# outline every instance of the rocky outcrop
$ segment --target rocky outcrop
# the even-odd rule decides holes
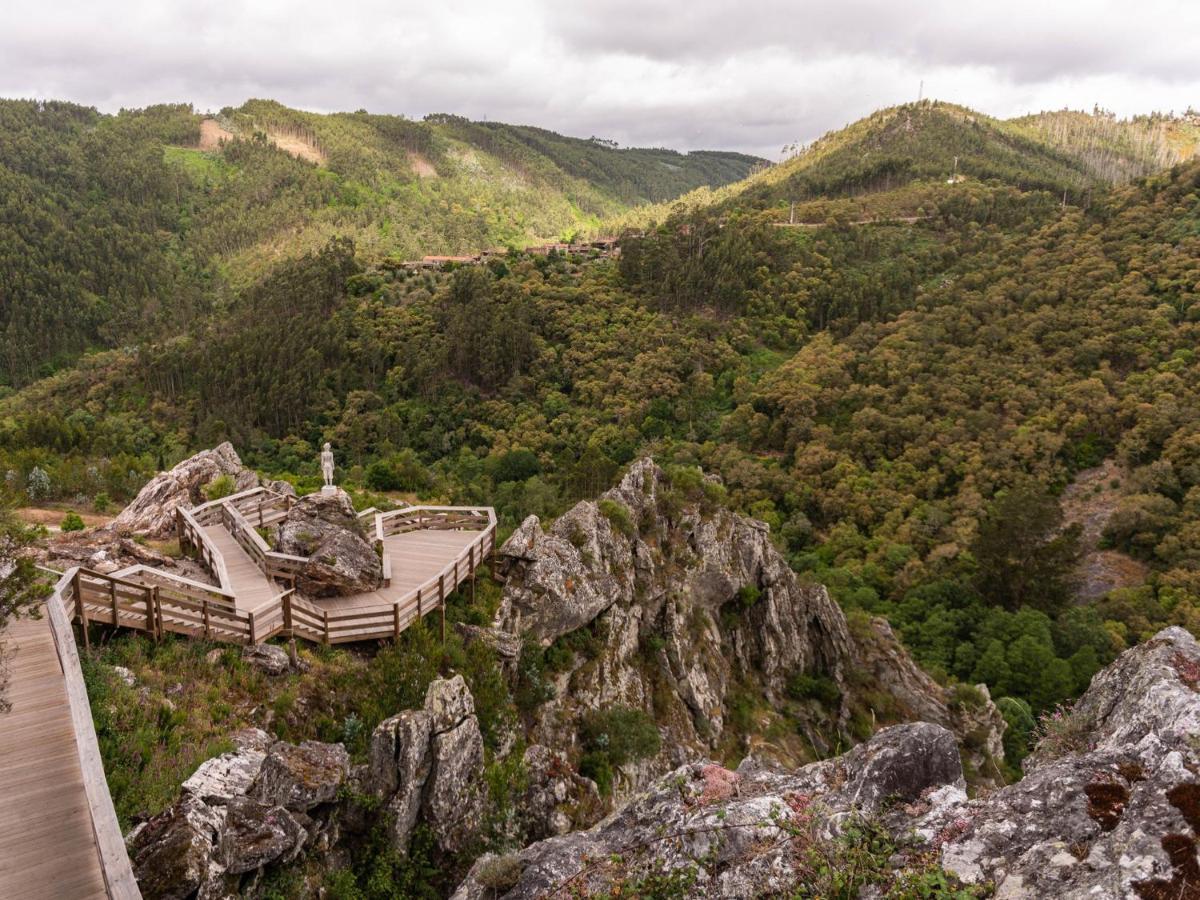
[[[1024,778],[981,799],[946,805],[925,815],[917,824],[918,833],[938,850],[942,865],[969,883],[995,882],[997,898],[1159,898],[1200,896],[1200,746],[1200,647],[1190,634],[1175,626],[1127,652],[1098,675],[1068,715],[1054,718],[1037,751],[1026,761]]]
[[[896,718],[923,716],[952,728],[958,725],[945,691],[920,671],[890,634],[871,634],[869,655],[824,587],[801,580],[774,546],[766,524],[732,513],[713,498],[720,491],[708,480],[676,485],[649,459],[634,463],[619,485],[595,502],[580,502],[545,531],[536,517],[528,517],[499,550],[496,567],[506,582],[496,625],[511,635],[548,645],[559,639],[586,647],[553,682],[554,697],[536,711],[531,740],[562,750],[574,750],[579,720],[589,713],[618,706],[638,707],[654,717],[663,735],[663,750],[656,759],[623,770],[617,793],[627,793],[656,775],[716,749],[724,740],[730,692],[739,680],[753,684],[768,705],[779,705],[789,680],[800,674],[822,681],[840,701],[807,704],[799,748],[792,756],[776,747],[760,749],[790,764],[833,749],[837,732],[844,732],[862,675],[886,692],[894,685],[909,695]],[[986,749],[972,765],[983,770],[985,755],[1001,758],[1002,719],[985,696],[983,717],[991,730],[978,736]],[[586,628],[587,641],[572,642]]]
[[[236,750],[205,762],[184,784],[180,800],[167,810],[135,828],[125,839],[141,892],[148,899],[218,898],[237,894],[244,878],[250,878],[270,864],[292,860],[309,845],[327,849],[337,840],[336,798],[348,775],[348,757],[343,745],[308,742],[298,746],[272,740],[266,733],[253,729],[235,735]]]
[[[340,490],[335,492],[310,494],[298,500],[272,531],[272,544],[276,551],[309,559],[297,575],[296,587],[311,598],[361,593],[376,590],[383,583],[382,562],[364,533],[348,495]]]
[[[279,676],[288,672],[291,667],[291,661],[287,651],[280,647],[268,644],[255,644],[245,646],[242,651],[242,659],[249,665],[270,676]]]
[[[152,538],[165,538],[175,531],[175,509],[180,506],[188,507],[206,502],[201,489],[220,477],[226,475],[233,479],[235,491],[239,491],[258,486],[261,482],[256,473],[245,467],[231,444],[226,442],[210,450],[204,450],[181,462],[169,471],[159,473],[144,486],[135,498],[113,521],[112,528],[121,533],[131,533]]]
[[[496,858],[480,858],[453,896],[457,900],[536,898],[560,891],[563,896],[624,895],[620,888],[648,875],[681,874],[689,896],[735,898],[786,895],[808,875],[813,857],[805,851],[817,842],[832,842],[848,823],[879,816],[889,809],[940,793],[965,797],[955,737],[941,726],[921,723],[887,728],[838,759],[811,764],[787,774],[747,764],[733,772],[711,761],[691,762],[662,777],[628,805],[593,828],[532,844],[509,861],[509,871],[519,874],[505,890],[497,891],[488,874]]]
[[[461,674],[452,678],[434,680],[428,688],[423,709],[405,711],[382,722],[372,734],[369,761],[364,778],[365,792],[383,801],[389,814],[392,846],[406,853],[412,830],[419,818],[428,824],[441,848],[451,853],[461,850],[482,825],[484,748],[472,697]]]
[[[829,889],[821,872],[864,863],[863,849],[843,856],[854,831],[869,828],[888,836],[891,846],[871,864],[878,868],[875,886],[864,886],[857,896],[883,896],[897,875],[939,866],[950,885],[975,886],[998,898],[1096,900],[1200,897],[1200,645],[1186,630],[1170,628],[1129,651],[1097,676],[1069,714],[1052,716],[1020,782],[967,799],[954,735],[940,726],[922,722],[886,728],[842,757],[786,771],[745,761],[735,773],[710,762],[694,762],[677,769],[593,829],[534,843],[514,856],[480,858],[454,895],[456,899],[622,894],[645,875],[668,879],[687,897],[728,897],[821,895]]]
[[[111,524],[102,528],[52,535],[30,548],[30,554],[37,563],[62,571],[75,566],[80,566],[106,574],[137,565],[145,565],[205,583],[212,578],[200,565],[189,559],[168,556],[117,532]]]

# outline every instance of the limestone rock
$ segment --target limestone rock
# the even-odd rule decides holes
[[[383,801],[390,818],[392,847],[406,853],[411,833],[420,817],[429,825],[442,849],[455,853],[463,848],[482,824],[484,800],[483,781],[484,747],[472,697],[461,674],[448,679],[435,679],[428,688],[423,710],[407,710],[382,722],[372,733],[368,764],[361,780],[367,792]]]
[[[436,734],[455,728],[466,719],[475,715],[474,701],[462,675],[456,675],[449,679],[440,678],[432,681],[427,689],[424,705],[425,710],[431,718],[432,731]]]
[[[586,816],[588,810],[597,811],[601,809],[600,795],[595,783],[577,773],[563,754],[541,745],[533,744],[526,748],[523,758],[527,781],[527,785],[520,805],[530,837],[535,840],[565,834],[574,827],[589,826],[596,821],[576,820]]]
[[[430,740],[432,733],[432,718],[426,710],[408,710],[384,721],[373,731],[370,749],[368,790],[375,796],[387,801],[391,845],[401,852],[407,851],[409,839],[419,817],[424,789],[432,767]]]
[[[308,558],[309,562],[297,575],[297,589],[311,597],[335,596],[373,591],[382,585],[382,564],[371,542],[367,540],[348,495],[339,490],[333,493],[314,493],[301,498],[275,527],[273,534],[273,547],[279,552]]]
[[[1027,761],[1025,778],[977,800],[959,802],[930,811],[917,825],[918,832],[939,855],[944,867],[968,882],[996,882],[996,897],[1023,898],[1057,897],[1102,900],[1129,897],[1186,897],[1200,893],[1197,847],[1200,840],[1200,754],[1195,740],[1200,729],[1200,647],[1188,632],[1173,626],[1124,654],[1097,675],[1059,730],[1061,736],[1043,743]]]
[[[210,450],[202,451],[181,462],[169,471],[160,473],[144,486],[135,498],[115,519],[111,526],[118,532],[137,534],[153,538],[163,538],[173,533],[175,525],[175,509],[181,505],[188,507],[204,502],[201,488],[225,474],[234,478],[235,490],[246,490],[259,484],[258,476],[244,466],[231,444],[226,442]]]
[[[227,872],[231,874],[241,874],[255,870],[275,861],[288,852],[297,850],[307,838],[306,833],[289,811],[280,806],[273,806],[248,797],[236,797],[228,803],[225,825],[221,837],[219,851]]]
[[[343,745],[307,741],[297,746],[280,741],[269,749],[251,793],[261,801],[295,811],[307,812],[318,805],[334,801],[349,772],[349,757]]]
[[[812,764],[788,774],[755,767],[735,773],[708,761],[690,763],[659,779],[634,801],[588,831],[572,833],[533,844],[517,854],[520,874],[512,888],[501,896],[512,899],[544,896],[584,870],[573,886],[582,895],[605,895],[619,882],[645,873],[698,870],[688,896],[733,898],[785,895],[799,882],[806,867],[805,855],[797,852],[791,836],[795,828],[820,840],[832,840],[855,815],[877,815],[893,804],[915,801],[935,790],[961,791],[961,771],[954,734],[939,726],[921,723],[885,729],[841,758]],[[480,900],[497,895],[481,879],[487,860],[477,862],[454,894],[455,900]],[[603,863],[619,857],[620,865]]]
[[[144,896],[164,900],[183,900],[192,896],[207,882],[223,875],[223,867],[213,859],[214,843],[224,825],[225,810],[214,810],[195,798],[185,796],[180,802],[150,820],[130,835],[127,844],[136,879]]]
[[[431,767],[423,808],[424,816],[441,847],[449,852],[460,852],[481,826],[484,798],[482,782],[484,767],[484,747],[478,722],[472,714],[451,730],[434,734],[431,746]]]
[[[503,663],[508,663],[518,659],[522,649],[522,641],[519,636],[496,628],[488,628],[457,622],[453,626],[467,644],[476,640],[483,643],[494,651]]]
[[[586,627],[592,652],[577,655],[555,683],[555,695],[537,710],[530,740],[562,751],[574,751],[580,717],[617,706],[637,707],[654,717],[663,737],[660,755],[617,772],[616,794],[621,799],[655,776],[722,746],[729,691],[738,676],[747,676],[771,701],[782,696],[791,677],[801,673],[829,680],[841,695],[842,702],[810,703],[810,721],[802,721],[806,746],[831,751],[823,736],[845,730],[853,685],[846,673],[867,667],[875,688],[900,696],[905,716],[927,719],[973,736],[971,771],[993,773],[1002,755],[1003,720],[988,699],[972,722],[960,721],[944,689],[922,673],[891,634],[861,637],[851,633],[845,614],[822,586],[801,581],[772,542],[768,526],[710,502],[702,486],[673,485],[653,460],[635,461],[619,484],[595,502],[580,502],[544,530],[536,517],[528,517],[498,551],[495,567],[506,583],[495,625],[516,640],[531,637],[545,645]]]
[[[266,756],[265,751],[249,748],[243,748],[205,761],[182,785],[183,793],[194,797],[210,805],[225,805],[235,798],[245,796],[250,790],[259,775]]]
[[[291,666],[290,658],[286,650],[277,646],[266,644],[255,644],[244,647],[242,651],[242,659],[250,665],[270,676],[277,676],[282,675],[289,671]]]

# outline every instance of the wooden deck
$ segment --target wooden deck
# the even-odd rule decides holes
[[[12,621],[3,636],[8,646],[10,675],[7,696],[13,708],[0,716],[0,897],[27,900],[65,898],[109,898],[96,842],[64,674],[48,618]]]
[[[377,591],[309,603],[282,586],[305,560],[267,550],[253,524],[287,509],[291,501],[260,497],[252,490],[208,511],[202,523],[187,510],[180,513],[181,536],[213,573],[220,588],[140,565],[107,575],[77,567],[63,574],[44,608],[44,618],[15,620],[2,635],[7,647],[9,713],[0,713],[0,899],[103,898],[107,900],[141,900],[105,779],[70,619],[76,619],[86,646],[89,622],[139,629],[159,637],[168,632],[234,643],[254,643],[279,634],[325,644],[396,638],[415,620],[444,605],[446,595],[474,576],[478,565],[495,550],[496,518],[491,508],[421,506],[384,513],[371,512],[376,542],[388,581]]]
[[[480,535],[475,531],[413,531],[384,538],[384,546],[391,562],[391,585],[376,591],[341,597],[316,599],[315,603],[330,612],[345,612],[378,606],[390,606],[403,600],[406,595],[437,578],[449,562],[466,550]]]
[[[205,526],[203,530],[223,559],[237,609],[242,610],[254,609],[269,601],[283,590],[272,580],[268,578],[222,524]]]

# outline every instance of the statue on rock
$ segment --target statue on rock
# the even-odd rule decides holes
[[[330,443],[325,442],[320,457],[321,467],[324,481],[323,492],[331,493],[336,490],[333,483],[334,477],[335,462]]]

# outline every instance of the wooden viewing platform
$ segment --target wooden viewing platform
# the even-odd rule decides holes
[[[258,487],[178,513],[180,545],[194,551],[218,584],[206,584],[143,565],[108,574],[73,567],[59,579],[40,619],[16,619],[3,635],[10,653],[9,712],[0,714],[0,899],[98,898],[133,900],[140,898],[106,782],[70,620],[78,622],[86,646],[90,621],[140,630],[158,637],[168,632],[229,643],[253,644],[277,635],[324,644],[396,638],[414,621],[436,609],[444,612],[445,597],[466,581],[495,549],[496,518],[492,508],[412,506],[388,512],[368,511],[360,514],[381,558],[385,582],[377,591],[309,602],[294,594],[295,575],[308,560],[272,551],[256,529],[282,519],[295,499]]]
[[[107,898],[111,900],[135,900],[141,896],[134,878],[106,782],[71,625],[61,601],[71,578],[64,577],[44,606],[41,619],[14,619],[5,632],[10,676],[6,694],[12,710],[0,714],[0,896],[28,900],[67,898]]]

